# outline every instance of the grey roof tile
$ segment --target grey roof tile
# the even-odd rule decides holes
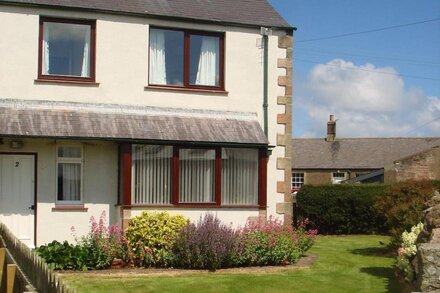
[[[256,26],[263,26],[287,28],[292,28],[273,8],[266,0],[127,0],[123,1],[111,0],[11,0],[0,0],[0,4],[9,4],[7,3],[43,6],[52,6],[62,8],[69,8],[90,9],[115,13],[130,13],[148,16],[172,17],[214,22],[220,22],[242,24]]]
[[[440,137],[398,137],[396,138],[343,138],[337,139],[333,142],[328,142],[321,138],[292,139],[293,149],[292,169],[374,169],[383,168],[385,164],[390,163],[396,160],[421,152],[440,145]]]
[[[13,100],[0,100],[0,135],[9,136],[44,137],[103,139],[195,142],[215,143],[246,144],[268,145],[268,142],[255,116],[248,113],[209,111],[201,111],[165,108],[109,105],[105,109],[105,105],[81,104],[77,103]]]

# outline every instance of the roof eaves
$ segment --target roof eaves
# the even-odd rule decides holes
[[[147,12],[142,13],[138,12],[132,12],[108,9],[100,8],[95,8],[76,6],[58,5],[54,4],[40,3],[21,3],[14,1],[1,1],[0,5],[5,5],[35,7],[47,8],[54,9],[69,9],[81,11],[97,12],[111,14],[131,16],[144,17],[154,18],[159,19],[172,19],[178,21],[188,21],[197,23],[212,24],[219,24],[227,26],[239,27],[252,28],[259,28],[263,26],[269,26],[266,24],[257,24],[233,22],[224,21],[212,19],[206,19],[185,17],[173,16],[169,16],[156,14],[152,14]],[[292,26],[273,26],[269,28],[283,30],[287,32],[292,32],[297,30],[297,28]]]

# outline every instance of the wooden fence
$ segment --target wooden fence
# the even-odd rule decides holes
[[[54,293],[72,293],[77,291],[69,288],[62,281],[58,274],[49,268],[42,258],[40,257],[32,250],[14,236],[3,223],[0,223],[0,247],[6,248],[7,262],[9,264],[15,264],[17,267],[17,272],[14,283],[14,292],[31,292]],[[1,287],[3,287],[4,282],[0,279],[1,283]]]

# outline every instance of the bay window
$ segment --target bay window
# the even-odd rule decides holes
[[[38,79],[89,81],[94,81],[95,71],[94,73],[95,51],[95,21],[87,20],[78,20],[41,17],[40,20],[39,61]]]
[[[149,85],[153,85],[176,87],[203,88],[212,88],[223,89],[223,33],[216,33],[160,28],[150,28],[149,63]]]
[[[121,178],[131,173],[131,188],[129,197],[122,195],[127,205],[127,198],[131,205],[149,205],[153,206],[170,205],[189,206],[193,205],[220,206],[254,206],[265,205],[265,175],[266,156],[263,150],[247,148],[205,147],[191,147],[152,145],[132,145],[131,149],[125,147],[125,155],[121,152],[121,158],[131,151],[131,170],[124,170],[129,165],[122,163]]]

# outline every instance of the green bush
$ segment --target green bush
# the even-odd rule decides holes
[[[171,253],[171,249],[178,234],[181,229],[188,224],[188,220],[179,215],[175,216],[171,216],[165,212],[156,213],[152,212],[144,212],[139,216],[132,219],[126,232],[126,239],[127,239],[130,251],[133,255],[132,257],[136,265],[143,266],[169,266],[173,261],[173,254]]]
[[[297,201],[299,217],[303,219],[307,218],[313,228],[317,228],[320,234],[373,234],[386,232],[386,228],[383,217],[373,206],[376,199],[385,189],[387,185],[375,184],[364,184],[366,185],[355,184],[351,185],[345,184],[339,185],[322,185],[316,186],[306,185],[301,188],[297,195]]]
[[[435,186],[439,182],[427,181],[407,181],[392,184],[389,188],[386,189],[382,196],[378,197],[374,205],[378,212],[384,215],[385,223],[387,226],[392,237],[392,245],[397,246],[401,240],[401,236],[404,231],[409,230],[414,226],[423,221],[423,211],[425,202],[433,196]]]
[[[87,265],[88,259],[88,253],[87,249],[79,245],[74,245],[70,244],[66,241],[62,242],[54,241],[46,245],[41,246],[36,249],[36,253],[45,260],[49,267],[56,270],[85,270],[89,267]]]

